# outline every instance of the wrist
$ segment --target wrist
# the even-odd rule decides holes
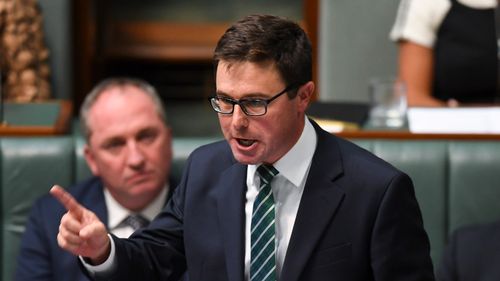
[[[104,248],[103,246],[103,251],[97,254],[96,256],[92,257],[84,257],[85,261],[92,265],[99,265],[105,262],[109,257],[111,249],[109,238],[108,239],[106,244]]]

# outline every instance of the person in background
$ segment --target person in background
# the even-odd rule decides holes
[[[172,157],[171,131],[167,123],[165,110],[154,88],[144,81],[128,78],[110,78],[99,83],[87,96],[81,108],[80,119],[86,141],[84,148],[84,157],[94,176],[72,187],[68,191],[86,207],[94,212],[99,219],[105,223],[106,229],[118,237],[127,237],[136,229],[146,224],[160,212],[175,185],[168,180]],[[57,243],[60,217],[67,211],[52,197],[48,195],[37,200],[32,209],[22,241],[14,280],[23,281],[33,280],[70,281],[89,280],[79,268],[78,260],[74,256],[60,248]]]
[[[437,271],[437,280],[444,281],[477,281],[500,280],[500,268],[498,265],[500,262],[500,221],[485,224],[466,226],[454,231],[448,244],[443,253],[442,259]]]
[[[69,210],[62,218],[58,240],[60,246],[79,257],[85,270],[97,280],[175,280],[187,270],[190,280],[218,281],[281,280],[291,281],[340,280],[360,281],[381,280],[434,280],[433,268],[429,253],[429,243],[411,180],[407,175],[363,149],[323,130],[304,114],[316,88],[312,78],[312,47],[304,31],[296,22],[270,15],[250,15],[238,21],[226,30],[215,48],[216,94],[210,98],[211,106],[217,114],[225,140],[200,147],[190,155],[180,183],[163,212],[146,228],[133,234],[129,239],[120,239],[111,234],[93,213],[79,203],[59,186],[52,187],[51,193]]]
[[[483,104],[498,101],[497,85],[498,75],[498,51],[495,24],[495,9],[497,5],[497,0],[401,0],[397,16],[390,34],[391,39],[397,42],[399,47],[399,78],[407,84],[408,102],[409,106],[456,106],[462,104]]]

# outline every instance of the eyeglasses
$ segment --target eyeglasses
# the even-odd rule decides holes
[[[280,96],[294,88],[294,86],[290,85],[283,90],[272,97],[268,99],[254,98],[245,98],[238,100],[227,97],[217,96],[209,98],[212,108],[217,112],[223,114],[232,114],[234,111],[234,105],[239,105],[243,112],[248,116],[259,116],[263,115],[267,113],[267,107],[272,101],[276,99]]]

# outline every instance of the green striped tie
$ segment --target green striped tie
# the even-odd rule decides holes
[[[257,170],[260,177],[260,189],[253,206],[253,210],[251,226],[251,254],[250,277],[250,281],[276,281],[276,260],[275,237],[275,211],[274,200],[271,185],[271,179],[279,173],[273,166],[267,165],[260,165]]]

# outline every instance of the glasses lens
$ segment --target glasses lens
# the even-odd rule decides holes
[[[244,111],[249,115],[262,115],[266,113],[266,105],[267,107],[266,101],[262,100],[244,100],[240,102],[240,106],[244,107]]]
[[[231,103],[231,101],[227,99],[218,97],[215,97],[211,99],[212,108],[213,107],[215,111],[222,113],[231,113],[233,109],[233,103]]]
[[[220,108],[216,100],[216,98],[211,98],[210,101],[211,105],[215,111],[219,112],[220,110]]]

